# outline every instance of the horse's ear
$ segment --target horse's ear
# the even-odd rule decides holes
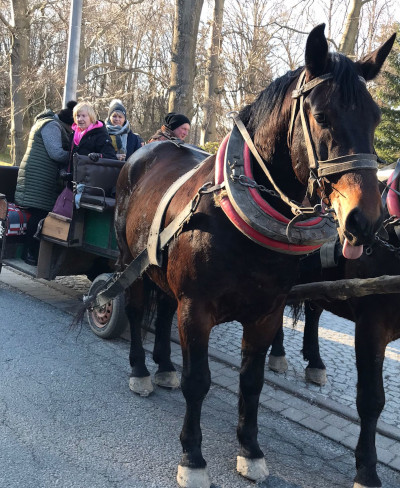
[[[310,33],[307,40],[305,54],[305,62],[307,71],[314,77],[319,76],[324,73],[326,68],[328,55],[328,44],[324,34],[325,24],[320,24],[313,29]]]
[[[379,72],[383,64],[391,50],[395,40],[397,34],[393,34],[383,45],[357,62],[356,63],[358,70],[365,80],[369,81],[375,78]]]

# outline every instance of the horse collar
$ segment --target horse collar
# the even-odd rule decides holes
[[[256,243],[275,251],[292,254],[304,254],[317,250],[324,242],[336,237],[336,225],[331,215],[324,215],[293,222],[270,206],[268,202],[263,199],[258,191],[259,185],[256,185],[253,178],[250,151],[248,146],[241,136],[236,126],[230,135],[226,136],[217,154],[215,173],[215,183],[225,182],[226,194],[222,194],[219,201],[222,209],[232,223],[244,234]]]

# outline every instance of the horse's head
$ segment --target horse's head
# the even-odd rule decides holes
[[[392,47],[395,35],[370,55],[355,63],[341,54],[328,52],[328,46],[324,33],[324,24],[313,29],[307,40],[305,56],[306,65],[292,94],[293,100],[291,121],[289,133],[289,143],[293,167],[298,179],[309,188],[308,195],[311,201],[321,198],[334,208],[339,224],[339,233],[344,245],[343,254],[349,258],[358,258],[362,250],[362,245],[369,243],[382,221],[382,208],[376,173],[377,164],[373,146],[374,132],[380,120],[380,110],[366,89],[366,82],[376,77]]]

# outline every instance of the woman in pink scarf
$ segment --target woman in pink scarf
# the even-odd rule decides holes
[[[74,123],[72,127],[73,132],[71,150],[72,154],[77,153],[81,155],[89,156],[92,160],[96,161],[100,158],[117,159],[116,153],[112,144],[111,139],[103,122],[98,120],[94,109],[90,102],[84,101],[77,104],[74,108],[73,113]]]

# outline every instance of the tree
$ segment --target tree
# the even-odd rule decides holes
[[[348,14],[344,31],[339,47],[339,51],[346,55],[350,57],[354,57],[355,53],[355,48],[359,31],[361,10],[363,6],[372,0],[352,0],[350,10]]]
[[[216,103],[218,91],[219,59],[222,43],[222,25],[224,4],[224,0],[215,0],[213,18],[211,32],[211,41],[208,53],[207,68],[205,79],[203,110],[203,120],[201,130],[200,144],[203,145],[208,142],[212,141],[216,141],[217,137],[216,128]]]
[[[169,100],[168,110],[183,113],[190,118],[193,116],[193,88],[196,69],[195,57],[196,53],[197,36],[198,32],[201,12],[204,0],[175,0],[175,12],[174,27],[172,47],[171,72]]]
[[[25,81],[28,71],[31,12],[28,7],[28,0],[11,0],[11,18],[9,22],[1,12],[0,18],[8,29],[11,36],[11,47],[9,59],[10,79],[11,121],[11,160],[13,164],[19,165],[22,160],[25,150],[25,136],[29,127],[29,123],[26,123],[27,119],[24,115],[28,105],[28,100]]]
[[[400,156],[400,54],[400,24],[394,27],[397,32],[397,38],[390,54],[388,58],[386,67],[382,74],[382,81],[377,89],[376,95],[381,105],[382,116],[382,120],[375,133],[375,146],[379,156],[389,163],[395,162]]]

